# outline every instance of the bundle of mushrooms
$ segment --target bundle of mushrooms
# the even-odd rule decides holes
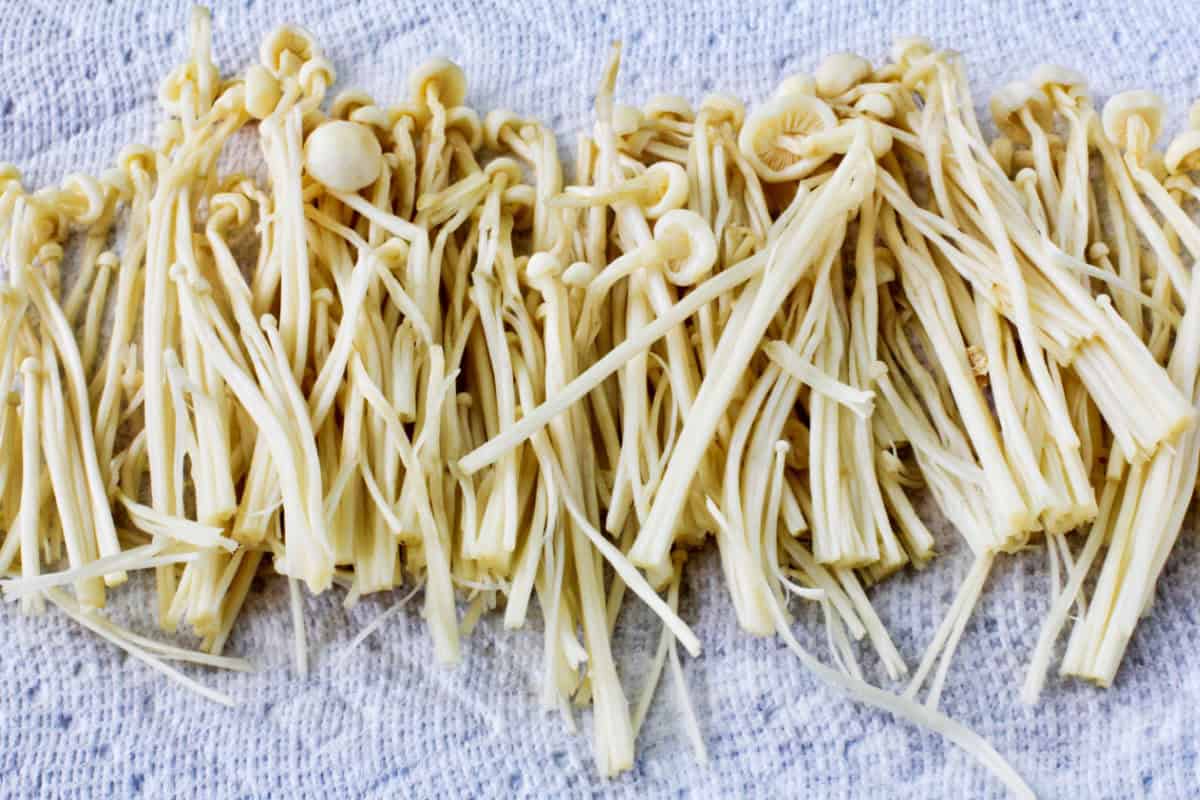
[[[592,706],[596,765],[607,776],[634,764],[634,742],[664,665],[682,678],[678,647],[697,655],[701,644],[677,609],[687,554],[714,539],[738,622],[753,635],[779,635],[811,671],[860,700],[937,731],[968,750],[1016,792],[1029,789],[985,741],[936,710],[951,660],[997,555],[1044,545],[1054,590],[1021,696],[1035,702],[1067,626],[1061,673],[1109,686],[1175,540],[1197,483],[1200,304],[1187,262],[1200,256],[1192,170],[1200,170],[1200,121],[1157,151],[1164,105],[1150,92],[1120,93],[1096,111],[1080,74],[1048,66],[998,92],[989,106],[1000,135],[985,139],[959,57],[918,39],[900,40],[883,66],[849,54],[832,55],[749,111],[732,96],[656,97],[640,109],[614,103],[619,49],[601,79],[593,131],[579,137],[569,171],[553,132],[535,120],[465,106],[466,80],[454,63],[434,59],[411,74],[409,100],[388,106],[352,90],[326,100],[335,70],[306,31],[281,27],[240,77],[222,77],[211,60],[209,14],[194,12],[188,59],[163,82],[156,145],[127,147],[111,169],[30,193],[14,168],[0,165],[0,388],[0,563],[4,595],[34,613],[49,603],[153,667],[218,701],[227,701],[168,662],[246,668],[222,651],[259,571],[272,570],[291,582],[298,668],[306,668],[300,593],[343,589],[346,602],[405,586],[420,588],[435,657],[452,665],[479,615],[496,609],[512,629],[539,615],[544,636],[543,702],[549,707]],[[893,682],[909,671],[869,601],[869,586],[934,557],[934,538],[914,508],[925,491],[976,559],[905,689],[892,693],[865,683],[852,642],[865,639]],[[632,705],[619,679],[612,635],[627,593],[650,606],[664,626],[646,690]],[[107,594],[146,569],[154,570],[159,625],[170,633],[185,624],[202,640],[199,652],[134,634],[103,615]],[[820,604],[834,667],[806,652],[790,631],[794,603]],[[221,155],[240,133],[257,134],[259,163],[229,172]],[[701,757],[704,739],[685,699],[683,716]]]

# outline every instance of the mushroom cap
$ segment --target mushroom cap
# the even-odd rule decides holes
[[[484,140],[482,125],[477,112],[468,106],[457,105],[447,111],[445,127],[446,132],[457,131],[473,151],[479,150]]]
[[[814,74],[817,93],[823,97],[829,98],[842,94],[863,81],[871,74],[871,63],[859,55],[847,52],[840,52],[827,55],[818,66]]]
[[[1200,129],[1191,129],[1179,133],[1171,142],[1164,155],[1164,163],[1168,171],[1172,174],[1185,173],[1200,170]]]
[[[93,225],[105,211],[108,205],[105,191],[98,181],[92,176],[79,173],[74,173],[63,178],[62,189],[64,193],[79,201],[78,208],[74,211],[73,218],[76,223],[86,225]]]
[[[903,68],[910,66],[913,61],[924,57],[932,53],[934,49],[932,42],[924,37],[902,37],[895,40],[890,53],[892,59]]]
[[[1131,143],[1128,139],[1129,123],[1136,118],[1141,119],[1147,126],[1149,133],[1149,144],[1153,143],[1161,133],[1163,119],[1166,111],[1164,103],[1160,96],[1149,90],[1133,90],[1114,95],[1105,103],[1102,114],[1102,121],[1105,134],[1122,149],[1126,149]]]
[[[41,367],[41,363],[35,356],[28,356],[22,360],[19,368],[23,376],[26,380],[35,379],[40,376],[42,371]]]
[[[1030,73],[1029,82],[1038,88],[1048,93],[1054,87],[1059,87],[1069,93],[1081,93],[1086,92],[1087,84],[1086,78],[1080,72],[1064,66],[1052,64],[1040,64]]]
[[[210,208],[209,219],[210,223],[223,221],[232,222],[238,227],[243,226],[249,221],[252,212],[250,200],[246,195],[240,192],[223,192],[213,195],[210,201]]]
[[[717,248],[713,232],[701,216],[691,210],[675,209],[664,214],[654,225],[654,239],[666,257],[663,269],[669,281],[679,286],[689,286],[700,282],[707,276],[716,262]]]
[[[1003,133],[1014,141],[1024,143],[1031,141],[1029,133],[1021,119],[1021,111],[1028,109],[1041,127],[1048,128],[1052,126],[1052,110],[1045,92],[1030,82],[1019,80],[1006,84],[990,98],[989,106],[994,122]]]
[[[520,127],[524,124],[524,120],[511,110],[505,109],[494,109],[486,114],[483,121],[484,140],[488,148],[494,150],[502,150],[507,147],[500,140],[506,130],[518,136]]]
[[[308,137],[304,145],[305,166],[309,174],[316,180],[334,191],[350,193],[358,191],[373,183],[379,176],[382,166],[382,148],[373,131],[365,125],[350,121],[336,120],[322,123]]]
[[[260,63],[278,77],[292,73],[319,52],[315,38],[306,30],[297,26],[284,25],[278,28],[265,39],[260,48]]]
[[[783,95],[776,95],[749,114],[739,133],[738,147],[764,181],[781,182],[801,178],[814,169],[825,159],[804,158],[778,144],[780,136],[801,137],[837,126],[837,117],[825,102],[814,96],[794,93]]]
[[[1190,107],[1188,113],[1188,124],[1189,128],[1200,129],[1200,100],[1196,100]]]
[[[853,108],[856,113],[871,116],[881,120],[888,120],[895,116],[896,111],[894,102],[884,92],[870,92],[859,98],[854,104]]]
[[[1011,175],[1013,167],[1014,145],[1012,140],[1006,136],[999,136],[992,141],[989,146],[989,150],[999,166],[1006,175]]]
[[[391,237],[375,248],[374,255],[388,270],[394,272],[405,265],[410,251],[409,243],[397,237]]]
[[[687,202],[689,191],[689,184],[686,170],[676,162],[660,161],[649,166],[643,175],[651,187],[646,193],[651,202],[643,207],[644,215],[650,219],[658,219],[673,210],[683,207]]]
[[[564,284],[573,288],[584,288],[598,275],[597,271],[592,265],[585,261],[578,261],[573,263],[564,270],[561,275]]]
[[[505,211],[512,214],[514,230],[521,231],[531,229],[533,222],[533,213],[537,198],[535,187],[525,183],[519,183],[505,189],[502,196],[502,201]]]
[[[745,106],[741,99],[728,93],[712,93],[705,96],[701,102],[700,109],[707,117],[709,122],[714,124],[729,121],[736,127],[741,125],[745,117]]]
[[[643,113],[634,106],[619,103],[613,105],[611,123],[614,134],[619,137],[624,137],[636,133],[642,126],[644,119]]]
[[[457,64],[443,57],[437,57],[426,61],[415,69],[409,76],[409,86],[414,102],[423,110],[427,110],[427,91],[432,88],[437,92],[439,102],[447,108],[461,105],[466,96],[467,84],[463,71]]]
[[[406,100],[389,107],[389,112],[393,118],[392,128],[394,132],[397,125],[404,124],[410,131],[414,128],[425,124],[429,117],[428,109],[423,107],[411,100]]]
[[[257,119],[264,119],[274,111],[282,95],[281,89],[278,79],[265,67],[260,64],[253,64],[247,70],[245,76],[245,104],[248,112]]]
[[[371,104],[361,106],[353,110],[348,117],[349,120],[377,129],[381,133],[390,133],[396,120],[395,115],[389,110],[380,106]]]
[[[156,168],[156,157],[153,149],[144,145],[133,144],[127,146],[120,151],[117,161],[120,168],[132,175],[134,170],[142,171],[150,175],[154,175]],[[3,170],[0,170],[0,184],[4,183],[5,176]],[[13,172],[13,178],[19,180],[19,173]]]
[[[794,94],[810,95],[816,95],[817,91],[815,78],[810,74],[798,73],[784,78],[778,85],[772,93],[772,97]]]
[[[332,119],[350,119],[352,114],[360,108],[376,104],[373,97],[365,91],[357,89],[348,89],[340,92],[334,97],[330,106],[329,114]]]
[[[304,63],[297,76],[298,81],[306,97],[315,99],[319,101],[323,100],[326,92],[336,79],[336,71],[332,62],[323,55],[318,54]]]
[[[674,119],[684,121],[690,121],[694,119],[694,111],[689,101],[685,98],[676,94],[665,94],[661,93],[653,96],[643,105],[642,112],[647,119]]]
[[[492,159],[484,168],[484,175],[490,179],[503,174],[506,178],[510,187],[520,184],[524,178],[520,164],[515,159],[503,156]]]
[[[561,261],[552,254],[545,252],[536,252],[530,256],[525,266],[525,273],[530,282],[560,276],[564,270]]]

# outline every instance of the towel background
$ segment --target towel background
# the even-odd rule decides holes
[[[337,658],[357,631],[401,595],[369,598],[347,612],[338,592],[306,600],[313,673],[303,681],[290,670],[286,583],[268,578],[248,603],[228,649],[262,665],[256,675],[191,673],[241,701],[233,711],[195,697],[55,613],[24,619],[10,603],[0,608],[0,784],[14,796],[392,797],[559,795],[909,797],[1000,796],[1001,790],[971,759],[939,738],[849,702],[818,684],[776,640],[753,639],[738,629],[712,553],[689,562],[682,611],[705,643],[704,654],[684,666],[712,763],[696,765],[680,723],[669,672],[641,737],[636,770],[611,782],[598,778],[591,763],[589,714],[576,734],[537,705],[541,641],[536,613],[527,630],[507,633],[493,616],[465,643],[463,664],[454,671],[435,666],[415,601],[343,664]],[[250,1],[214,4],[214,52],[224,71],[244,68],[274,25],[291,21],[310,28],[338,68],[339,86],[360,86],[384,101],[405,96],[407,71],[433,53],[453,57],[467,72],[471,105],[537,115],[557,130],[566,147],[590,118],[593,89],[611,40],[626,43],[619,97],[635,104],[661,90],[696,99],[712,89],[760,99],[786,74],[812,69],[824,53],[847,49],[881,59],[895,36],[919,34],[965,53],[976,99],[1048,60],[1083,71],[1099,98],[1127,88],[1153,88],[1169,101],[1173,132],[1200,88],[1200,5],[1186,2],[877,2],[615,3],[445,0],[421,3]],[[1191,533],[1183,535],[1164,572],[1151,615],[1138,629],[1112,691],[1051,678],[1041,705],[1026,709],[1015,697],[1049,596],[1044,550],[1001,558],[966,633],[943,697],[943,710],[982,733],[1044,797],[1180,797],[1197,792],[1200,709],[1200,552]],[[187,2],[66,4],[47,0],[0,3],[0,158],[20,165],[31,187],[106,164],[125,143],[151,140],[158,81],[186,55]],[[943,556],[922,574],[903,574],[872,592],[872,600],[910,665],[916,664],[969,564],[954,531],[940,527]],[[629,697],[635,697],[660,628],[633,600],[624,610],[616,641]],[[111,595],[114,616],[142,633],[154,634],[148,580]],[[802,641],[828,661],[818,614],[808,608],[795,625]],[[864,646],[863,664],[872,680],[890,685]]]

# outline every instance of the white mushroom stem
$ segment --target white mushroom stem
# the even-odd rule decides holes
[[[680,443],[666,470],[657,495],[630,554],[635,563],[645,566],[661,564],[670,548],[678,518],[695,473],[743,371],[757,349],[769,322],[794,286],[814,263],[813,242],[827,242],[833,231],[846,224],[846,218],[873,189],[875,166],[864,137],[859,139],[826,183],[810,195],[798,196],[791,210],[796,215],[768,247],[769,265],[763,276],[740,295],[735,313],[721,339],[714,359],[727,367],[704,382],[680,435]]]

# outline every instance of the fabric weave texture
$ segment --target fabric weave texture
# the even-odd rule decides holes
[[[537,705],[542,635],[536,613],[525,631],[507,632],[493,615],[465,643],[463,664],[453,671],[437,666],[415,601],[343,663],[338,656],[358,631],[408,589],[343,609],[339,591],[305,600],[313,671],[303,680],[292,671],[286,582],[267,578],[249,600],[227,650],[262,665],[254,675],[189,671],[240,702],[232,711],[193,696],[54,612],[26,619],[9,603],[0,612],[0,795],[19,797],[244,797],[637,796],[992,797],[1003,792],[969,757],[930,734],[858,706],[820,685],[777,640],[752,638],[738,629],[716,560],[710,553],[688,563],[682,607],[706,648],[684,668],[712,761],[706,768],[694,762],[667,675],[640,739],[637,768],[613,781],[599,778],[590,759],[590,715],[577,716],[577,733]],[[611,40],[626,44],[618,95],[637,105],[662,90],[698,99],[714,89],[758,100],[786,75],[812,69],[823,54],[849,49],[880,60],[897,35],[923,35],[964,53],[977,101],[1043,62],[1061,63],[1085,73],[1097,98],[1130,88],[1154,88],[1169,102],[1173,132],[1200,88],[1200,3],[1019,0],[1009,3],[922,1],[628,3],[472,0],[388,3],[335,0],[213,3],[214,53],[224,71],[240,70],[257,56],[260,39],[278,23],[295,22],[312,30],[338,70],[339,87],[358,86],[387,102],[405,96],[407,72],[430,55],[448,55],[465,67],[471,105],[536,115],[556,129],[566,150],[590,119],[594,88]],[[1159,584],[1154,608],[1138,629],[1114,688],[1106,692],[1052,675],[1040,706],[1024,707],[1016,696],[1051,590],[1043,548],[1000,559],[967,630],[943,696],[942,709],[982,734],[1044,797],[1184,797],[1200,792],[1200,555],[1191,518]],[[7,0],[0,4],[0,159],[18,164],[31,187],[110,163],[123,144],[152,139],[158,81],[185,57],[187,2],[80,4]],[[908,572],[871,591],[873,602],[910,666],[915,665],[969,565],[967,549],[945,524],[936,526],[942,555],[922,573]],[[630,598],[615,641],[628,694],[635,698],[660,631],[652,615]],[[113,616],[139,632],[156,636],[149,581],[110,594]],[[800,608],[796,628],[802,642],[829,661],[818,612]],[[894,687],[863,646],[866,674],[884,687]]]

